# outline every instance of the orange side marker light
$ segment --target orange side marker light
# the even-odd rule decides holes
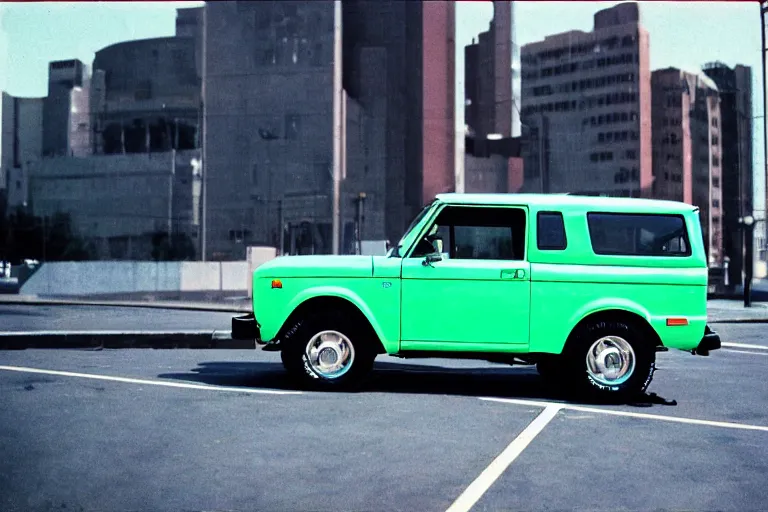
[[[687,326],[688,322],[687,318],[667,318],[666,323],[667,326]]]
[[[274,279],[276,280],[272,280],[272,289],[282,289],[282,281],[278,279]]]

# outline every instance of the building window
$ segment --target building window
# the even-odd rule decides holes
[[[713,155],[712,158],[712,163],[713,167],[719,167],[720,165],[720,160],[718,156],[717,155]]]
[[[257,186],[259,181],[258,178],[258,165],[253,163],[251,177],[251,181],[253,186]]]
[[[714,208],[718,208],[720,205],[719,200],[717,199],[712,199],[712,207]]]
[[[713,177],[712,179],[712,183],[714,188],[719,188],[720,186],[720,178],[718,177]]]
[[[631,160],[636,160],[637,158],[637,154],[635,150],[631,149],[625,151],[625,158]]]

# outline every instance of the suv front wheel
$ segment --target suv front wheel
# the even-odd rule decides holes
[[[376,353],[371,348],[372,344],[365,339],[364,331],[352,321],[337,314],[316,314],[299,321],[282,341],[284,347],[281,353],[281,358],[285,368],[291,376],[298,379],[303,386],[318,389],[341,389],[348,390],[358,387],[372,368]]]
[[[599,321],[585,325],[569,343],[566,356],[568,377],[578,388],[597,398],[608,398],[627,399],[636,397],[644,393],[651,382],[655,371],[655,349],[632,324],[622,321]]]

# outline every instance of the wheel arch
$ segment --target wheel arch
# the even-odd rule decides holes
[[[367,332],[374,344],[377,354],[387,353],[384,342],[375,324],[359,304],[354,301],[349,297],[337,292],[333,293],[316,294],[304,298],[298,302],[281,326],[276,336],[277,339],[282,339],[289,330],[303,317],[310,313],[340,312],[359,325]]]
[[[640,331],[644,339],[648,339],[653,347],[662,347],[663,343],[659,335],[645,316],[636,311],[619,307],[611,307],[590,312],[582,317],[571,330],[564,344],[563,352],[578,334],[584,330],[587,325],[594,323],[617,321],[626,323]]]

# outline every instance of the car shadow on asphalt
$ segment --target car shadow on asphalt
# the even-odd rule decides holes
[[[433,365],[381,362],[377,361],[366,382],[355,392],[444,395],[553,401],[594,405],[631,405],[641,407],[649,407],[655,405],[677,405],[674,400],[667,400],[653,393],[647,393],[630,402],[617,403],[572,396],[567,390],[552,384],[542,378],[533,367],[513,367],[449,368]],[[202,362],[188,373],[170,373],[158,375],[159,378],[180,380],[219,386],[257,388],[281,390],[302,390],[286,373],[281,363],[271,362]]]

